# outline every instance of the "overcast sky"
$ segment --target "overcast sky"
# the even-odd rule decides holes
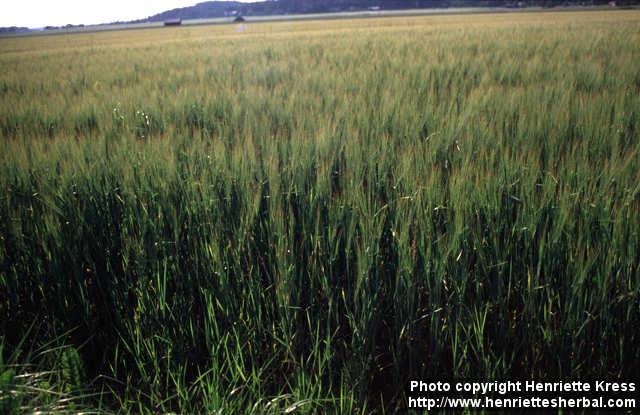
[[[105,0],[101,1],[95,0],[0,0],[0,27],[13,26],[24,26],[32,28],[43,27],[48,25],[83,24],[108,23],[107,22],[132,20],[146,17],[169,9],[193,5],[204,0]],[[238,0],[246,2],[249,0]]]

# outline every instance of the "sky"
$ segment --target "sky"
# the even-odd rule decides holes
[[[43,27],[48,25],[57,26],[69,24],[93,24],[140,19],[167,10],[180,7],[190,6],[206,0],[16,0],[0,0],[0,27],[16,26],[34,28]],[[238,0],[245,2],[249,0]]]

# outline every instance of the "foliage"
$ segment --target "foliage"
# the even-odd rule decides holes
[[[80,403],[126,412],[235,413],[359,413],[403,411],[409,379],[628,379],[640,376],[639,288],[640,240],[640,55],[637,11],[419,17],[251,25],[243,34],[229,26],[95,33],[0,40],[0,48],[0,325],[5,363],[0,363],[0,390],[14,389],[20,373],[46,372],[47,387],[61,396],[81,396]],[[40,400],[25,393],[0,396],[0,405],[39,408]]]

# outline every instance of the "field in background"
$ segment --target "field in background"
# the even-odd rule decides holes
[[[552,9],[537,7],[529,7],[522,9],[492,7],[440,8],[392,10],[339,12],[333,13],[299,14],[252,16],[243,16],[249,24],[269,22],[345,19],[400,17],[440,15],[471,14],[487,13],[540,12],[582,11],[615,10],[608,6],[559,6]],[[119,23],[51,28],[46,30],[35,29],[25,32],[9,33],[0,33],[0,37],[17,37],[59,34],[85,33],[137,29],[164,28],[164,21],[154,21],[141,23]],[[212,18],[186,19],[181,21],[181,26],[214,25],[225,25],[234,24],[235,16]],[[620,10],[630,10],[637,9],[637,6],[627,6]]]
[[[637,379],[640,374],[640,62],[640,11],[463,15],[207,26],[0,39],[0,392],[0,408],[91,408],[146,412],[362,413],[403,410],[409,379]]]

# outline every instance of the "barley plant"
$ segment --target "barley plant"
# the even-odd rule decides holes
[[[153,29],[0,39],[0,412],[59,411],[161,413],[389,413],[405,411],[409,379],[536,379],[638,379],[640,365],[640,11],[514,13],[248,24],[242,33],[233,25]]]

